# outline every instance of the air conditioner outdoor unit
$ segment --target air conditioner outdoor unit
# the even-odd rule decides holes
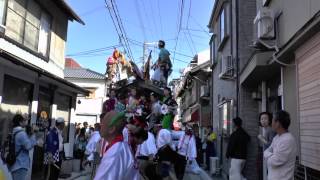
[[[254,24],[258,25],[257,26],[257,38],[262,39],[271,39],[275,38],[274,18],[274,12],[270,9],[266,7],[265,7],[261,9],[260,10],[257,14],[254,20]]]
[[[206,85],[204,85],[200,87],[200,97],[208,97],[210,95],[209,92],[209,87]]]
[[[233,60],[232,56],[228,55],[230,56],[222,56],[221,63],[220,61],[221,65],[220,64],[221,68],[221,71],[219,75],[219,78],[222,79],[229,79],[233,78],[234,74],[234,69]]]

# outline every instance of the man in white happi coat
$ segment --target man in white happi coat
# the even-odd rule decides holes
[[[197,156],[196,144],[194,135],[193,134],[191,127],[187,126],[186,125],[185,133],[181,136],[179,141],[177,150],[178,154],[177,161],[175,164],[175,172],[178,180],[182,180],[185,172],[186,164],[188,163],[192,163],[192,162]]]
[[[139,169],[141,176],[145,179],[147,179],[146,170],[147,167],[151,164],[153,159],[157,152],[156,144],[154,135],[150,132],[148,132],[148,139],[145,141],[140,145],[138,145],[136,153],[136,157],[138,161]]]
[[[177,154],[175,151],[175,148],[172,141],[172,136],[170,131],[166,129],[160,129],[163,127],[159,124],[157,124],[155,128],[156,128],[157,135],[156,142],[158,152],[157,153],[158,164],[161,178],[164,179],[170,179],[172,175],[173,165],[175,161]]]
[[[268,180],[294,180],[294,173],[297,151],[297,145],[294,137],[288,130],[290,123],[290,114],[285,111],[279,111],[274,116],[272,124],[272,128],[276,131],[277,135],[273,139],[272,144],[264,152],[264,158],[266,159],[268,168]]]
[[[95,159],[94,156],[95,158],[95,153],[98,152],[97,148],[97,144],[99,143],[101,138],[100,133],[100,125],[101,124],[97,123],[94,125],[95,129],[90,138],[87,145],[86,146],[86,155],[88,155],[87,159],[90,163],[91,162]]]
[[[124,142],[123,139],[122,131],[125,125],[125,113],[118,113],[114,111],[111,111],[106,114],[101,122],[101,136],[105,138],[108,143],[107,147],[103,150],[104,154],[94,179],[97,180],[132,180],[138,178],[138,172],[135,166],[135,161],[133,153],[128,143]]]

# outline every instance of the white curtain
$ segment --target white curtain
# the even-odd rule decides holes
[[[40,22],[40,29],[39,40],[38,49],[39,53],[43,54],[45,57],[48,53],[48,44],[49,40],[50,26],[50,19],[49,15],[43,12],[42,11]]]

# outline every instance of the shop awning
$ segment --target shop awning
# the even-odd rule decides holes
[[[89,95],[90,92],[89,91],[66,80],[48,72],[47,71],[29,63],[22,59],[16,56],[15,55],[5,51],[0,51],[0,55],[5,58],[9,60],[13,63],[17,65],[19,65],[31,70],[39,73],[40,74],[52,79],[67,86],[73,88],[76,93],[85,95]]]

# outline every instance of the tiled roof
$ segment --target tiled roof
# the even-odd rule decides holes
[[[77,61],[71,58],[65,58],[65,67],[68,68],[81,68],[81,67],[77,62]]]
[[[69,78],[86,79],[105,79],[105,75],[99,73],[91,70],[90,69],[80,68],[65,68],[64,73],[65,78]]]

